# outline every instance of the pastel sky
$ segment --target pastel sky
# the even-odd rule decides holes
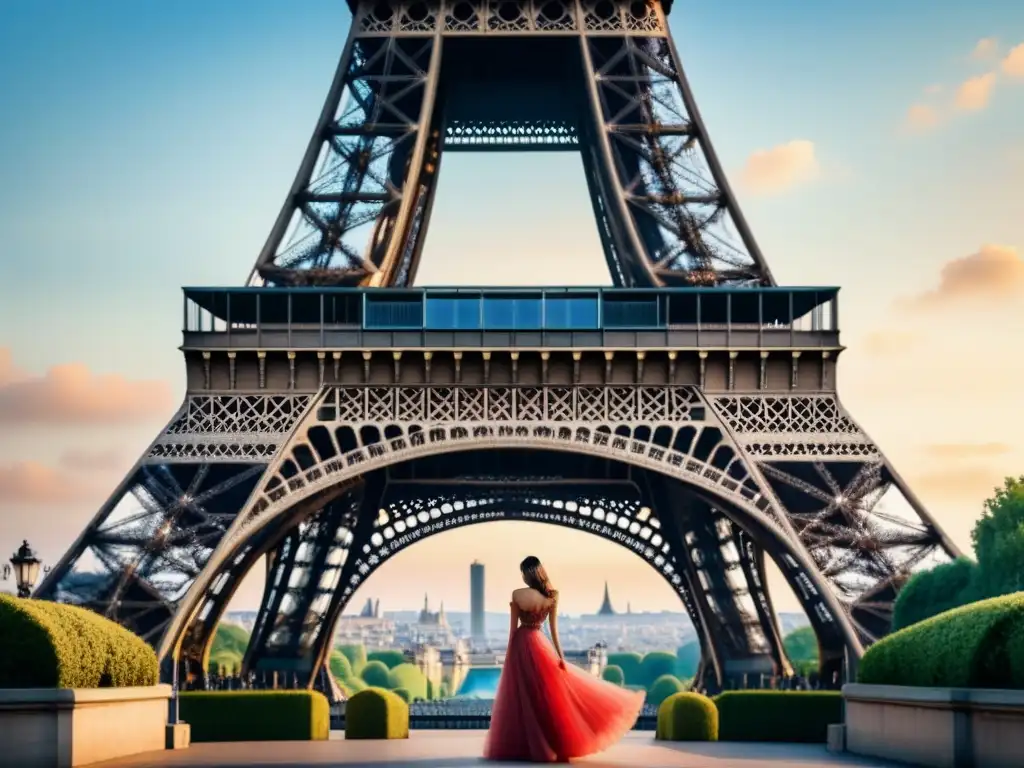
[[[239,285],[245,278],[286,193],[322,103],[348,29],[349,13],[342,0],[147,3],[39,0],[0,7],[0,553],[29,538],[49,563],[57,559],[181,400],[180,285]],[[1004,475],[1024,473],[1021,336],[1024,316],[1024,4],[1013,0],[863,0],[859,3],[790,1],[675,2],[671,26],[713,140],[776,276],[782,283],[842,286],[841,396],[953,537],[965,547],[982,502]],[[426,284],[591,284],[608,282],[577,155],[460,154],[446,157],[419,282]],[[502,609],[520,556],[533,552],[550,560],[569,612],[593,611],[605,577],[634,610],[679,609],[671,592],[638,558],[581,534],[506,523],[463,530],[415,546],[382,568],[364,589],[390,607],[416,606],[425,588],[453,609],[468,606],[468,564],[475,557],[489,566],[488,607]],[[234,607],[256,606],[259,579],[246,585]],[[792,594],[776,588],[778,607],[794,610]]]

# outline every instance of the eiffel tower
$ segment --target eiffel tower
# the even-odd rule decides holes
[[[912,570],[959,555],[957,549],[837,398],[838,288],[777,286],[715,155],[668,29],[671,0],[449,0],[430,2],[353,2],[351,29],[327,98],[291,189],[245,287],[184,289],[186,397],[179,409],[36,592],[39,597],[83,604],[132,628],[157,648],[167,677],[201,687],[213,633],[241,579],[265,557],[266,589],[242,669],[285,685],[318,686],[337,619],[361,584],[395,553],[437,532],[495,520],[533,520],[583,531],[628,547],[673,588],[696,630],[703,654],[695,686],[711,691],[790,670],[766,577],[767,558],[778,566],[817,632],[825,680],[848,675],[864,647],[889,632],[893,600]],[[581,155],[612,288],[424,289],[414,287],[444,154],[451,151],[564,151]]]

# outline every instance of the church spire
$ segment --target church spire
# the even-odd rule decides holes
[[[606,616],[617,614],[616,613],[611,604],[608,582],[606,580],[605,584],[603,601],[597,615]]]

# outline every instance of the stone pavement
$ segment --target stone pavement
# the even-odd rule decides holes
[[[341,768],[380,768],[384,766],[407,766],[411,768],[461,768],[471,766],[502,768],[507,764],[483,762],[480,758],[485,731],[449,731],[413,731],[409,740],[346,742],[342,733],[332,733],[332,740],[324,742],[265,742],[198,744],[180,752],[160,752],[96,764],[94,768],[247,768],[263,766],[282,768],[311,768],[315,766],[337,766]],[[856,768],[877,768],[893,764],[863,758],[829,755],[823,746],[813,745],[739,743],[657,743],[650,732],[633,732],[604,753],[572,762],[588,768],[783,768],[831,768],[837,766]],[[522,763],[506,765],[522,768]]]

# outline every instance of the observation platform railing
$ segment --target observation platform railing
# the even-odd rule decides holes
[[[739,349],[832,348],[838,346],[838,287],[764,288],[678,288],[656,289],[586,288],[507,289],[497,288],[352,289],[336,288],[185,288],[183,295],[184,349],[293,349],[538,348],[720,348]]]

